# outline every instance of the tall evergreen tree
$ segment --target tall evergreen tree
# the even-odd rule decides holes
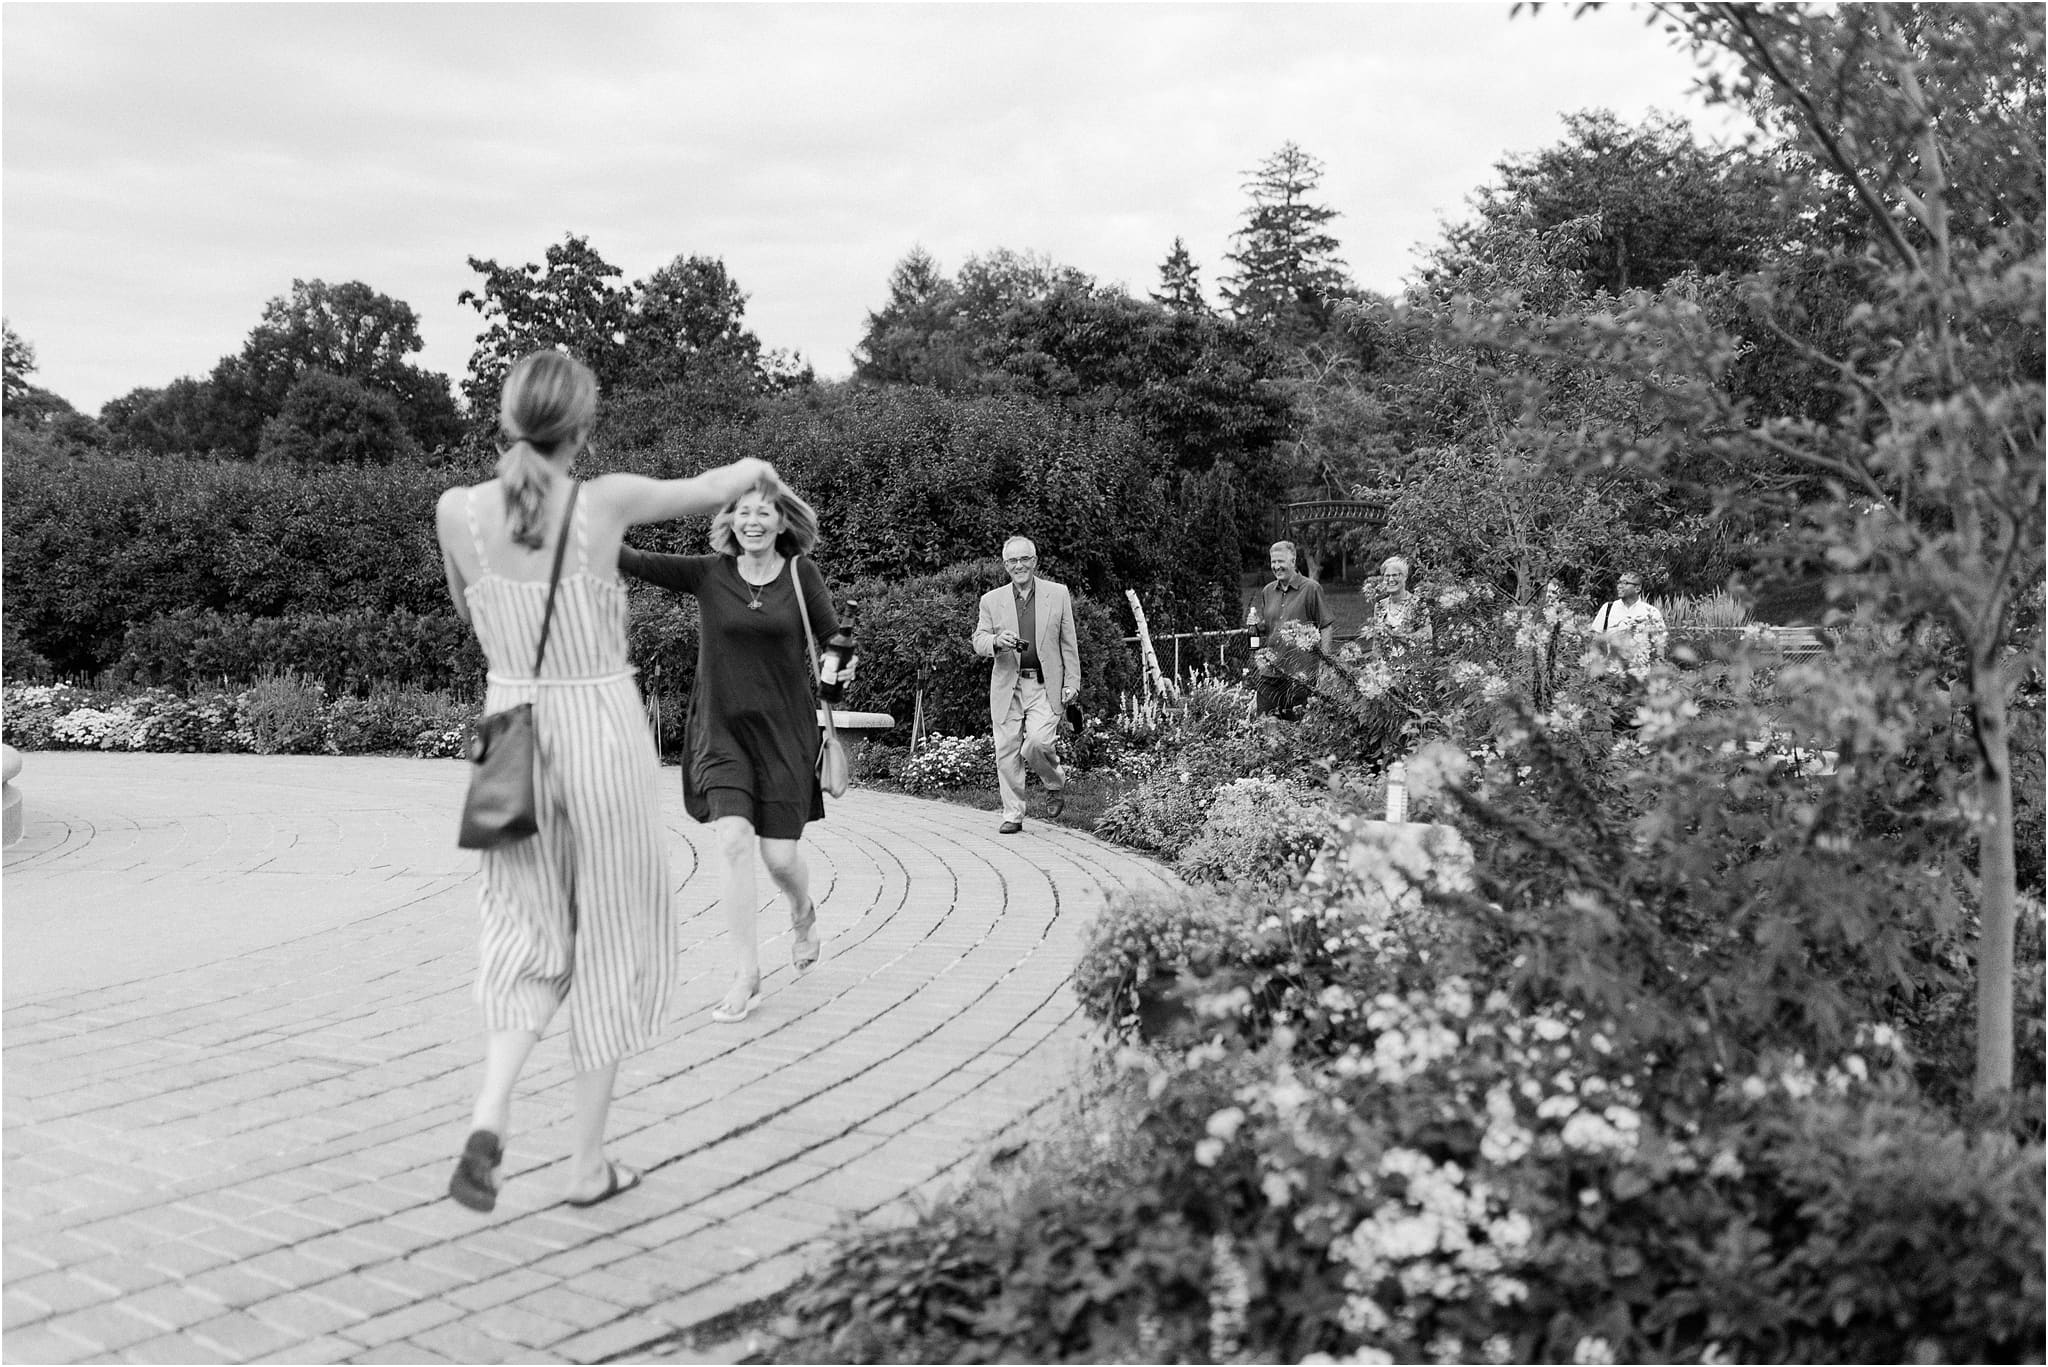
[[[1335,302],[1350,291],[1337,239],[1324,229],[1338,212],[1312,200],[1324,172],[1322,163],[1290,141],[1261,164],[1245,185],[1253,200],[1244,225],[1234,236],[1239,248],[1226,256],[1239,270],[1223,280],[1222,295],[1236,318],[1262,330],[1284,345],[1300,344],[1326,330]]]
[[[1152,301],[1176,312],[1207,313],[1212,311],[1204,295],[1199,276],[1199,269],[1181,238],[1177,236],[1169,255],[1160,267],[1161,288],[1150,295]]]
[[[855,378],[876,383],[914,383],[949,389],[964,381],[970,370],[953,330],[960,307],[959,291],[929,252],[915,246],[892,271],[888,282],[889,298],[882,308],[868,315],[865,333],[856,350]]]

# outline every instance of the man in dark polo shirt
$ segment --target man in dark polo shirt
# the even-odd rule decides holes
[[[1055,818],[1063,811],[1067,776],[1055,758],[1058,709],[1077,698],[1081,687],[1081,670],[1071,594],[1064,585],[1038,576],[1035,546],[1027,537],[1013,537],[1003,546],[1003,563],[1010,582],[982,596],[972,643],[977,655],[992,659],[990,706],[1004,818],[999,833],[1019,834],[1026,815],[1026,766],[1037,772],[1047,791],[1046,814]]]
[[[1304,622],[1319,630],[1321,649],[1327,654],[1333,642],[1333,621],[1318,583],[1298,573],[1295,543],[1280,540],[1271,547],[1269,561],[1274,580],[1256,590],[1253,602],[1258,610],[1262,646],[1258,658],[1257,712],[1293,720],[1307,700],[1320,665],[1313,651],[1286,646],[1279,636],[1283,623]]]

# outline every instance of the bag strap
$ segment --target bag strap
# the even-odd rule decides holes
[[[540,678],[545,651],[549,636],[561,569],[571,523],[581,482],[574,482],[571,487],[561,526],[558,531],[557,546],[553,560],[542,630],[538,643],[532,675],[536,681]]]
[[[803,624],[814,684],[822,684],[818,661],[818,649],[808,610],[804,588],[798,566],[799,556],[792,556],[790,560],[790,572]],[[819,701],[824,719],[824,729],[828,736],[836,736],[832,706],[820,697]]]

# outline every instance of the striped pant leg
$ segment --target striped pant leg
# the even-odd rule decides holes
[[[569,1009],[572,1061],[579,1071],[601,1067],[647,1047],[658,1036],[667,1012],[675,967],[675,929],[657,794],[658,766],[637,690],[629,680],[600,688],[563,690],[553,731],[551,786],[564,812],[565,837],[573,847],[574,955]]]
[[[481,852],[483,883],[480,893],[479,971],[474,990],[488,1030],[525,1029],[540,1034],[569,991],[574,957],[571,888],[564,861],[563,828],[542,803],[538,836]]]

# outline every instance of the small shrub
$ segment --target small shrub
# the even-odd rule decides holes
[[[1201,833],[1215,789],[1205,782],[1197,782],[1193,768],[1159,766],[1146,769],[1135,784],[1108,804],[1096,824],[1095,833],[1103,838],[1174,859]]]
[[[1181,977],[1205,977],[1219,966],[1247,962],[1254,953],[1253,925],[1262,913],[1256,905],[1229,889],[1194,889],[1169,892],[1132,892],[1110,898],[1092,924],[1072,982],[1084,1013],[1121,1036],[1140,1034],[1145,1010]]]
[[[183,698],[169,697],[160,702],[150,716],[141,749],[161,753],[215,753],[245,751],[248,747],[239,725],[236,696],[225,692]]]
[[[134,704],[117,705],[105,709],[89,706],[75,708],[56,719],[51,728],[51,736],[57,744],[78,748],[117,750],[141,748],[146,718]]]
[[[916,753],[904,759],[896,777],[907,792],[921,793],[968,787],[986,787],[994,780],[994,742],[990,736],[954,737],[931,735],[921,744]]]
[[[1328,817],[1322,804],[1298,786],[1273,778],[1246,777],[1218,788],[1199,833],[1184,847],[1175,863],[1176,871],[1192,881],[1244,881],[1286,886],[1302,871],[1321,844]]]
[[[263,677],[238,697],[239,731],[249,749],[258,754],[294,754],[319,753],[325,749],[326,737],[324,687],[290,673]]]

